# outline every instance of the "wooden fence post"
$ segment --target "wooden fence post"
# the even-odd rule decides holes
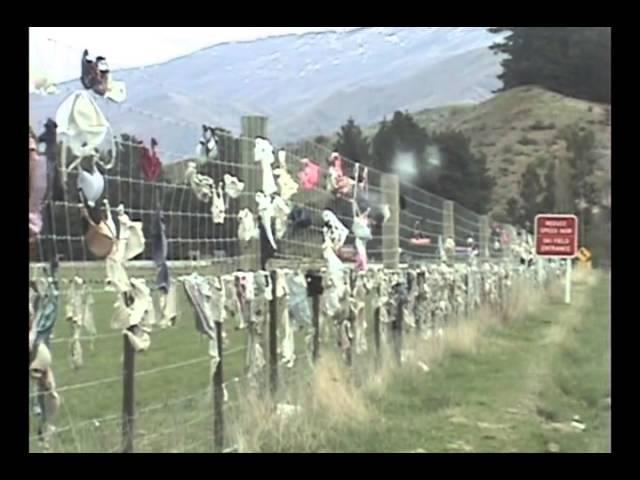
[[[471,274],[469,270],[468,270],[464,277],[465,292],[465,296],[464,315],[466,320],[470,314],[470,302],[472,297],[471,284]]]
[[[399,176],[392,174],[381,174],[381,188],[383,192],[384,202],[389,206],[390,212],[390,217],[384,224],[382,228],[383,236],[382,240],[383,256],[383,264],[385,268],[397,269],[399,264],[399,259],[400,255],[399,248],[399,211],[400,207],[399,198]]]
[[[490,234],[489,217],[485,215],[479,217],[480,232],[479,245],[479,253],[482,259],[486,259],[490,258]]]
[[[279,308],[278,304],[279,300],[276,295],[277,283],[277,272],[274,270],[270,272],[272,291],[272,298],[270,301],[269,328],[268,338],[269,340],[269,356],[269,378],[270,392],[272,396],[276,395],[278,383],[278,361],[277,328]]]
[[[353,366],[353,364],[355,333],[353,326],[355,323],[353,320],[353,313],[350,311],[348,319],[346,323],[349,327],[351,331],[352,337],[349,342],[348,348],[346,350],[346,364],[349,368]]]
[[[455,239],[454,210],[454,202],[449,200],[444,200],[443,205],[443,241],[450,237]]]
[[[320,334],[319,330],[320,304],[320,295],[312,295],[312,314],[313,336],[313,342],[312,355],[313,363],[316,364],[319,356],[319,340]]]
[[[134,449],[135,417],[135,351],[131,343],[127,334],[123,334],[123,352],[124,356],[123,363],[123,398],[122,421],[122,431],[123,453],[133,453]]]
[[[404,309],[405,305],[404,301],[404,297],[400,294],[394,293],[397,299],[396,312],[396,317],[394,323],[394,336],[393,334],[394,342],[394,346],[396,358],[398,365],[402,365],[402,353],[403,335],[404,313]]]
[[[243,116],[241,119],[241,128],[240,149],[242,169],[241,168],[242,176],[241,180],[245,182],[245,188],[242,194],[240,204],[240,209],[247,208],[255,215],[256,209],[255,193],[262,188],[261,182],[260,167],[256,164],[254,156],[255,138],[259,136],[266,137],[268,124],[268,118],[263,116]],[[260,244],[259,239],[254,239],[245,245],[241,245],[241,255],[240,268],[244,271],[256,271],[261,268],[262,264]]]
[[[374,311],[374,339],[376,358],[376,366],[379,368],[381,364],[381,330],[380,313],[380,309],[385,307],[376,307]]]
[[[416,275],[415,280],[417,285],[418,293],[421,299],[421,303],[425,301],[422,297],[424,289],[424,285],[426,282],[426,273],[420,272]],[[421,307],[418,311],[420,312],[420,315],[415,315],[416,331],[416,336],[421,336],[421,335],[425,321],[424,315],[425,309]]]
[[[314,364],[317,363],[319,356],[320,323],[320,306],[321,294],[323,293],[322,278],[321,274],[319,272],[311,271],[307,271],[305,278],[307,282],[307,296],[312,298],[312,324],[313,328],[312,351],[312,359]]]
[[[262,189],[262,183],[261,166],[255,163],[255,137],[267,137],[268,129],[268,118],[260,115],[241,116],[241,131],[240,148],[242,164],[242,172],[245,189],[241,198],[240,207],[249,209],[253,214],[257,214],[256,208],[255,193]],[[244,271],[253,271],[266,270],[266,259],[262,259],[260,238],[252,240],[241,247],[241,257],[240,268]],[[262,345],[263,351],[270,352],[270,323],[263,332]],[[271,371],[270,365],[267,371]]]
[[[224,416],[223,412],[224,396],[223,354],[222,322],[216,322],[216,340],[219,357],[219,361],[213,376],[213,386],[214,432],[214,451],[219,453],[223,451],[224,447]]]

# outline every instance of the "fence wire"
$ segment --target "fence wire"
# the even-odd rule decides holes
[[[193,152],[174,152],[161,145],[156,149],[163,166],[158,179],[146,179],[141,166],[148,146],[132,131],[115,136],[115,151],[103,152],[117,159],[114,168],[100,172],[104,179],[104,195],[114,213],[120,203],[131,220],[141,222],[145,239],[143,252],[128,264],[128,273],[152,284],[157,276],[153,256],[153,220],[159,208],[164,214],[167,228],[168,264],[173,278],[195,272],[207,276],[261,268],[260,241],[243,242],[237,237],[241,210],[247,207],[260,223],[255,197],[262,188],[263,167],[253,158],[257,138],[224,132],[218,134],[218,158],[204,162]],[[57,323],[49,341],[58,391],[62,400],[52,444],[55,451],[121,451],[120,428],[123,387],[123,334],[109,327],[116,294],[105,288],[105,264],[88,250],[77,185],[79,170],[68,171],[65,191],[56,193],[43,206],[44,227],[30,251],[30,279],[46,278],[51,260],[60,259]],[[210,433],[213,420],[209,341],[194,331],[194,310],[178,287],[177,323],[169,329],[153,331],[151,348],[136,357],[136,444],[140,450],[198,449],[213,445]],[[307,212],[311,224],[299,229],[289,218],[284,236],[276,239],[277,249],[272,257],[290,268],[303,268],[306,263],[323,262],[323,211],[329,208],[350,232],[345,245],[352,248],[355,238],[352,231],[354,218],[353,195],[337,196],[329,186],[331,149],[311,141],[284,146],[287,172],[299,186],[287,204],[290,210]],[[440,259],[440,246],[447,233],[446,200],[402,181],[396,189],[390,187],[383,172],[368,166],[365,189],[369,206],[380,207],[389,203],[400,208],[392,229],[373,224],[367,250],[371,263],[379,264],[399,253],[401,262],[431,264]],[[226,407],[239,403],[240,384],[245,388],[250,335],[254,333],[225,322],[222,355],[225,377]],[[225,219],[219,223],[214,221],[210,203],[199,199],[184,178],[188,162],[195,162],[199,173],[219,183],[227,173],[244,182],[244,190],[235,198],[225,198]],[[76,335],[65,318],[71,281],[74,276],[82,278],[95,301],[94,310],[97,333]],[[203,127],[193,120],[163,115],[122,104],[114,107],[136,115],[140,123],[149,118],[175,127],[175,134],[193,137],[194,151]],[[481,217],[456,203],[451,221],[455,243],[462,248],[470,237],[477,242],[481,240]],[[297,370],[280,369],[281,382],[287,383],[308,373],[310,327],[295,332]],[[313,162],[319,169],[319,177],[313,186],[303,189],[297,178],[306,161]],[[84,365],[79,368],[69,363],[70,346],[78,340],[84,349]],[[343,175],[352,179],[367,166],[342,156]],[[267,364],[271,365],[266,321],[260,328],[260,341]],[[33,418],[38,419],[36,403],[39,393],[33,390],[29,395]],[[323,339],[321,348],[338,351],[336,339]],[[30,448],[37,451],[36,442],[42,438],[31,425]],[[71,159],[71,152],[59,144],[56,155]],[[162,86],[146,69],[136,73]],[[272,167],[278,168],[277,144]],[[283,336],[282,325],[277,325],[277,335]],[[265,365],[263,373],[265,384],[269,368]],[[175,443],[164,441],[180,434]],[[281,344],[275,350],[280,363]]]

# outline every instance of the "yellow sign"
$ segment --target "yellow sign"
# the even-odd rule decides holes
[[[577,255],[578,259],[582,262],[588,262],[591,258],[591,252],[585,247],[581,247],[583,248],[580,248]]]

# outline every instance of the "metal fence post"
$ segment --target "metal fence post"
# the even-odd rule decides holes
[[[385,307],[376,307],[374,313],[374,340],[376,357],[376,365],[378,368],[381,364],[381,333],[380,328],[381,330],[380,313],[380,309]]]
[[[314,294],[312,297],[312,319],[313,333],[312,356],[313,361],[314,365],[317,361],[319,356],[319,338],[320,334],[319,329],[320,305],[320,295]]]
[[[223,410],[224,398],[223,353],[222,322],[216,322],[216,341],[219,354],[219,361],[213,376],[213,397],[214,419],[214,451],[218,452],[222,452],[224,448],[224,415]]]
[[[307,284],[307,296],[312,298],[312,325],[313,329],[312,348],[312,360],[315,365],[319,357],[320,324],[320,306],[321,294],[323,293],[322,276],[317,272],[309,270],[306,274],[305,277]]]
[[[405,305],[403,299],[400,297],[397,302],[396,318],[394,323],[395,325],[393,339],[394,337],[394,343],[396,358],[398,365],[402,365],[402,352],[403,334],[404,312],[404,307]]]
[[[123,352],[124,356],[123,363],[123,398],[122,421],[122,431],[123,453],[133,453],[134,449],[135,417],[135,351],[127,335],[123,334]]]
[[[272,291],[272,298],[270,301],[269,328],[268,340],[269,342],[269,382],[271,395],[275,395],[277,391],[278,379],[278,361],[277,328],[279,308],[278,304],[279,300],[276,295],[277,283],[277,272],[274,270],[270,272]]]

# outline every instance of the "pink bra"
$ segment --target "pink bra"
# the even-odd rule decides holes
[[[310,190],[314,188],[319,184],[320,178],[320,166],[314,163],[308,159],[303,159],[302,162],[304,166],[303,170],[298,173],[298,177],[301,185],[304,190]]]

